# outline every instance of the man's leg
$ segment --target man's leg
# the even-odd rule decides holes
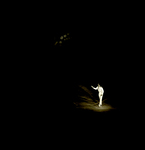
[[[102,104],[102,95],[99,95],[100,102],[99,103],[99,108]]]

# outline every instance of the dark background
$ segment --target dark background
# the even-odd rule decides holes
[[[137,91],[138,83],[140,86],[141,74],[142,70],[140,70],[139,65],[141,62],[136,63],[137,56],[139,58],[137,51],[139,43],[137,34],[133,32],[129,24],[123,26],[122,25],[114,25],[117,21],[110,21],[110,24],[102,24],[94,26],[81,24],[75,27],[71,25],[66,29],[60,28],[55,30],[53,37],[58,37],[69,32],[71,37],[69,41],[64,42],[61,46],[53,46],[53,50],[50,57],[49,66],[52,69],[45,74],[49,75],[50,73],[52,78],[48,77],[46,88],[49,87],[53,92],[51,97],[46,94],[46,98],[42,106],[45,116],[48,111],[55,125],[55,130],[58,130],[60,134],[68,131],[67,138],[74,134],[75,140],[82,141],[91,137],[95,132],[98,138],[99,137],[107,134],[111,136],[114,141],[119,142],[115,137],[125,136],[126,132],[132,135],[132,127],[135,129],[142,124],[143,110],[140,105],[137,104],[140,98],[138,96]],[[98,82],[105,90],[104,98],[108,98],[108,103],[117,108],[114,112],[98,113],[88,110],[76,109],[73,103],[74,99],[76,102],[79,94],[77,89],[79,85],[83,85],[88,88],[92,85],[97,86]],[[111,140],[103,139],[111,142]]]
[[[4,18],[9,22],[2,22],[6,24],[5,35],[10,41],[6,41],[5,46],[11,46],[5,50],[6,54],[6,58],[3,64],[7,63],[9,65],[5,69],[6,78],[4,81],[9,90],[4,94],[11,98],[5,98],[6,104],[3,113],[6,121],[3,122],[7,125],[6,131],[10,133],[9,130],[13,131],[10,140],[16,137],[25,143],[20,146],[26,145],[28,141],[32,146],[40,144],[41,150],[45,142],[47,146],[52,146],[58,149],[66,147],[67,149],[74,148],[102,149],[111,148],[115,149],[142,146],[142,135],[144,135],[144,23],[144,13],[139,7],[131,6],[133,2],[128,5],[124,2],[123,7],[119,4],[109,2],[110,5],[103,3],[103,5],[88,3],[77,3],[69,1],[69,3],[62,4],[62,1],[58,2],[54,1],[54,4],[49,4],[41,6],[35,6],[36,3],[16,6],[19,10],[15,9],[15,14],[8,12],[8,17]],[[80,90],[80,85],[90,90],[98,100],[98,93],[89,87],[92,85],[96,87],[98,83],[104,88],[104,94],[103,99],[107,99],[105,103],[117,109],[112,111],[102,112],[96,112],[88,109],[84,110],[75,106],[73,102],[80,102],[80,94],[87,97],[85,92]],[[61,42],[63,44],[55,44],[63,34],[70,33],[70,39]],[[21,9],[23,5],[24,9]]]
[[[77,89],[80,84],[89,87],[92,85],[96,86],[99,82],[103,87],[105,91],[105,95],[110,101],[113,104],[120,110],[125,113],[136,112],[134,109],[138,100],[137,87],[142,83],[143,71],[142,67],[143,63],[142,46],[141,48],[142,39],[141,35],[142,31],[140,27],[141,23],[134,18],[126,14],[112,13],[102,15],[96,20],[90,15],[83,18],[86,15],[72,17],[73,15],[67,17],[62,15],[53,21],[51,23],[49,27],[44,26],[41,31],[36,37],[41,40],[36,43],[37,47],[34,53],[35,57],[34,69],[37,73],[36,76],[38,83],[33,83],[41,90],[36,95],[42,92],[39,97],[44,96],[43,101],[45,109],[42,110],[47,111],[47,106],[51,103],[55,105],[56,110],[52,110],[61,113],[68,114],[67,112],[73,114],[74,107],[72,101],[78,97],[78,93]],[[61,36],[70,32],[70,39],[62,42],[62,44],[54,44]],[[50,98],[49,94],[53,96]],[[49,99],[53,99],[55,100],[47,100]]]
[[[54,64],[56,72],[54,72],[55,76],[55,80],[57,85],[65,88],[67,92],[61,92],[61,94],[70,94],[71,96],[75,95],[75,86],[78,86],[79,84],[83,84],[87,86],[93,85],[97,86],[98,83],[104,87],[104,89],[111,98],[113,102],[120,105],[120,106],[124,105],[124,101],[129,97],[131,88],[136,83],[134,78],[136,73],[139,69],[136,65],[135,57],[137,56],[135,50],[138,41],[134,40],[135,37],[132,37],[131,29],[126,27],[122,27],[122,25],[114,25],[116,21],[112,21],[110,25],[102,25],[90,28],[90,26],[86,29],[85,27],[79,28],[73,30],[72,28],[67,31],[64,31],[64,33],[70,31],[72,38],[66,43],[62,43],[62,45],[54,47],[54,59],[57,64]],[[53,36],[59,36],[55,32]],[[127,100],[127,104],[129,100]]]
[[[53,16],[46,21],[46,17],[42,16],[36,17],[37,23],[28,27],[32,36],[26,36],[26,42],[29,41],[30,45],[24,45],[24,51],[28,57],[23,66],[27,66],[22,73],[24,74],[23,82],[25,86],[24,93],[26,109],[25,112],[28,116],[30,122],[32,122],[32,129],[40,133],[43,132],[43,136],[46,133],[45,137],[49,135],[56,140],[62,139],[62,135],[65,135],[64,140],[71,143],[72,146],[74,141],[80,143],[87,139],[87,140],[95,134],[98,139],[101,138],[113,136],[113,140],[111,143],[117,142],[119,137],[124,136],[124,138],[127,132],[130,136],[135,133],[131,130],[132,126],[137,133],[142,124],[144,113],[143,97],[141,95],[144,74],[143,71],[142,30],[140,26],[142,25],[141,20],[133,15],[121,14],[114,11],[111,13],[99,13],[95,12],[74,14],[67,13],[69,16],[63,15],[66,13],[61,11],[61,14],[53,12]],[[96,87],[98,83],[105,89],[104,98],[108,99],[107,103],[116,108],[115,112],[97,113],[87,110],[76,109],[73,103],[74,99],[77,102],[79,93],[78,90],[79,85],[82,85],[88,88],[92,85]],[[62,42],[62,44],[54,44],[63,35],[67,33],[70,33],[70,39]],[[67,10],[67,12],[74,12],[74,10]],[[70,140],[73,135],[75,139]],[[52,135],[49,131],[53,131]],[[112,141],[107,139],[104,141]],[[91,142],[96,144],[96,141]]]

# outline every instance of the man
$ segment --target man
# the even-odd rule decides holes
[[[99,94],[99,97],[100,101],[99,104],[99,108],[102,104],[102,99],[104,92],[103,88],[98,84],[98,86],[96,88],[92,86],[91,86],[94,90],[98,90]]]

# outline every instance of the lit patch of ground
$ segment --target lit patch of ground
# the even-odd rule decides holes
[[[92,110],[96,112],[104,112],[109,111],[114,109],[116,108],[114,108],[110,105],[105,103],[101,106],[99,108],[98,103],[92,102],[91,103],[85,102],[78,102],[80,103],[75,103],[77,109],[78,108]]]

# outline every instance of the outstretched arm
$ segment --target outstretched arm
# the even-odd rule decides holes
[[[91,87],[95,90],[99,89],[98,88],[98,85],[96,88],[92,86]]]

